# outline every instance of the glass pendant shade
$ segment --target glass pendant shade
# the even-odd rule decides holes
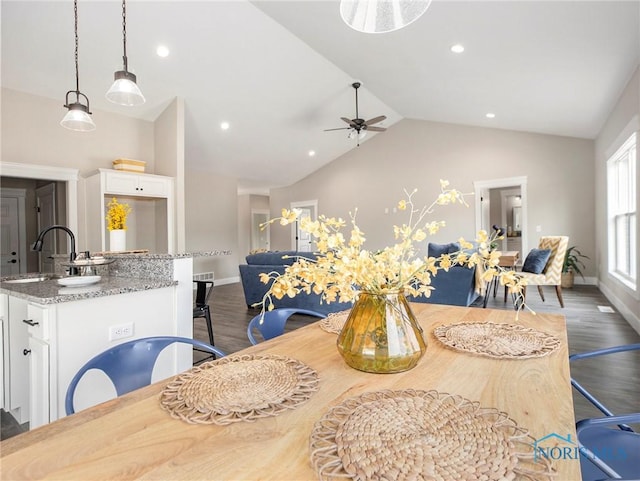
[[[78,102],[67,105],[68,111],[60,123],[65,128],[76,131],[92,131],[96,129],[96,127],[90,115],[86,106]]]
[[[136,76],[128,71],[117,71],[114,75],[115,80],[108,92],[106,94],[106,98],[110,101],[114,103],[126,106],[135,106],[143,104],[146,101],[144,97],[136,83]]]
[[[341,0],[340,9],[341,16],[347,25],[360,32],[367,33],[382,33],[391,32],[403,28],[418,19],[429,7],[431,0]]]

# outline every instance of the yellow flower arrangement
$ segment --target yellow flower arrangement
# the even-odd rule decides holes
[[[405,190],[406,198],[398,202],[398,209],[408,213],[408,223],[393,227],[396,243],[381,250],[371,251],[364,248],[365,235],[356,224],[356,213],[350,213],[350,234],[348,240],[343,232],[347,224],[342,218],[329,218],[322,215],[315,221],[307,217],[299,218],[301,211],[283,209],[281,217],[273,219],[268,223],[278,222],[282,225],[288,225],[299,220],[301,230],[311,234],[316,243],[316,260],[300,257],[281,274],[274,272],[260,274],[260,280],[266,284],[273,281],[262,302],[263,308],[270,310],[274,309],[273,298],[294,297],[301,292],[319,294],[325,303],[354,301],[361,291],[377,294],[401,291],[411,295],[429,297],[432,289],[431,278],[440,270],[447,270],[456,264],[478,268],[483,281],[487,282],[497,275],[501,284],[507,287],[511,293],[519,294],[527,282],[513,271],[501,269],[498,265],[501,251],[491,250],[491,243],[503,238],[496,233],[490,236],[483,230],[476,235],[477,249],[471,243],[459,238],[460,251],[435,257],[419,256],[419,245],[445,225],[443,221],[426,221],[427,215],[432,214],[436,206],[459,203],[468,206],[463,193],[455,189],[450,189],[448,181],[440,180],[441,192],[432,204],[419,209],[414,205],[413,197],[417,190],[410,193]]]
[[[115,197],[107,204],[108,208],[108,212],[106,217],[107,223],[107,227],[109,231],[116,230],[127,230],[126,223],[127,217],[131,212],[131,207],[127,204],[121,204]]]

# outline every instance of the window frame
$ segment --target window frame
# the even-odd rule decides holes
[[[634,291],[638,291],[637,258],[638,253],[637,242],[637,165],[639,132],[635,131],[630,135],[607,161],[607,225],[608,247],[608,261],[607,270],[610,275]]]

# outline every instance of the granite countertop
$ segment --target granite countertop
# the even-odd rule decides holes
[[[177,285],[177,281],[171,280],[145,279],[123,277],[103,276],[98,283],[84,286],[70,287],[65,287],[58,284],[57,279],[52,279],[39,282],[25,283],[14,283],[0,282],[0,293],[7,294],[40,304],[54,304],[113,295],[129,293],[172,286]]]

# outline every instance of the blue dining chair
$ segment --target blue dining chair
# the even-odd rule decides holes
[[[580,460],[583,481],[593,481],[609,479],[640,479],[640,433],[634,431],[629,424],[640,423],[640,412],[620,415],[616,415],[572,376],[571,381],[572,386],[592,404],[606,416],[581,420],[576,423],[579,451],[581,455]],[[607,348],[588,352],[580,353],[569,356],[570,362],[630,351],[640,350],[640,344],[634,344]]]
[[[153,370],[158,357],[165,348],[175,343],[189,344],[201,351],[209,352],[219,357],[226,355],[217,348],[203,342],[189,338],[169,336],[159,336],[138,339],[119,344],[99,354],[87,362],[76,374],[72,379],[66,393],[65,406],[67,416],[75,412],[73,403],[74,393],[81,378],[90,370],[95,369],[103,371],[114,384],[118,397],[132,391],[151,384]]]
[[[264,340],[267,340],[284,334],[285,325],[290,317],[295,314],[303,314],[320,318],[326,318],[325,314],[310,310],[293,308],[282,308],[264,312],[254,317],[249,323],[247,330],[248,337],[253,346],[259,342],[254,336],[254,329],[258,331]]]

